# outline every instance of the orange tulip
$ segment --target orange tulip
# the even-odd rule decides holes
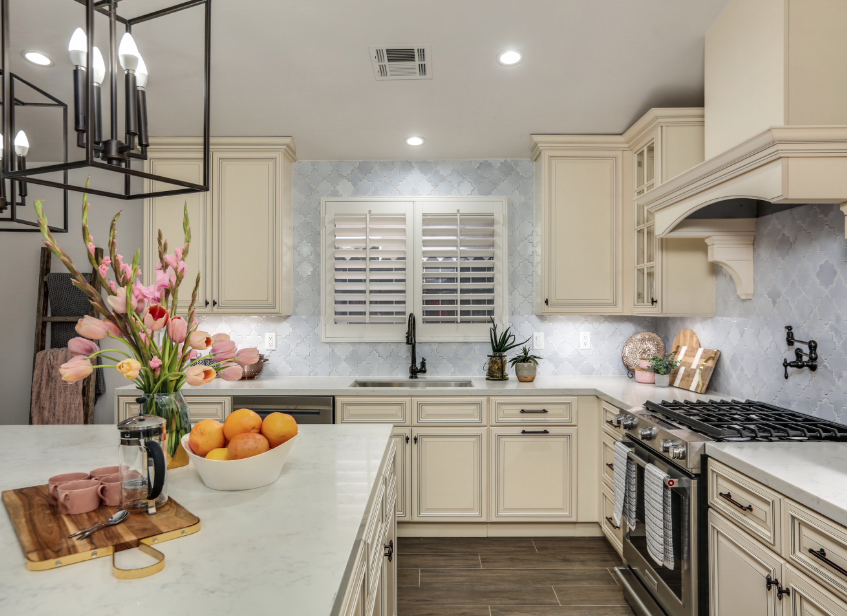
[[[208,366],[200,365],[196,365],[189,367],[186,371],[186,383],[193,386],[198,386],[206,384],[212,381],[216,377],[216,373],[214,369]]]
[[[192,348],[198,350],[205,350],[211,347],[214,342],[207,332],[201,331],[192,332],[188,338],[189,344]]]
[[[116,367],[120,373],[124,375],[128,379],[133,380],[138,377],[141,366],[140,362],[134,359],[127,359],[118,363]]]

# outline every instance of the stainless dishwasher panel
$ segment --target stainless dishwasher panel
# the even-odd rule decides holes
[[[263,418],[274,412],[286,413],[294,417],[298,424],[334,424],[334,398],[330,396],[232,396],[232,410],[247,408],[253,410]]]

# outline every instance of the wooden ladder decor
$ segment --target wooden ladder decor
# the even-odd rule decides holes
[[[73,316],[48,316],[49,299],[48,295],[47,276],[51,270],[52,254],[49,248],[42,246],[40,255],[39,288],[36,309],[36,321],[33,360],[33,373],[35,366],[35,360],[38,353],[46,348],[47,328],[47,323],[76,323],[83,315]],[[96,371],[84,380],[83,391],[83,402],[84,424],[94,424],[95,393],[96,387]],[[95,248],[95,259],[99,262],[103,255],[103,248]],[[98,317],[96,312],[92,306],[89,311],[89,316]],[[32,413],[30,409],[30,425],[32,422]]]

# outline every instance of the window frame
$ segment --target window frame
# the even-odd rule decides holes
[[[424,213],[438,213],[449,208],[462,210],[462,206],[469,206],[470,214],[483,212],[487,203],[495,218],[494,318],[498,325],[504,325],[508,322],[509,302],[508,198],[504,196],[473,196],[465,197],[448,196],[444,197],[321,197],[320,294],[321,316],[321,342],[404,342],[406,326],[393,324],[335,324],[334,319],[334,292],[330,282],[334,280],[334,260],[331,256],[334,249],[334,234],[328,227],[328,208],[333,216],[338,210],[337,204],[347,203],[352,206],[348,214],[356,215],[365,212],[368,203],[382,210],[386,206],[402,205],[409,208],[407,218],[406,314],[413,312],[417,318],[417,342],[489,342],[489,323],[428,324],[422,323],[422,244],[421,221]],[[392,214],[401,213],[395,209]]]

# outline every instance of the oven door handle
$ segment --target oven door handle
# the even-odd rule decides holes
[[[677,489],[688,490],[691,485],[690,479],[683,477],[668,477],[665,478],[664,483],[665,487],[669,489]],[[649,463],[636,454],[634,450],[634,445],[628,452],[628,458],[640,466],[645,468]],[[628,447],[631,446],[627,444]]]

